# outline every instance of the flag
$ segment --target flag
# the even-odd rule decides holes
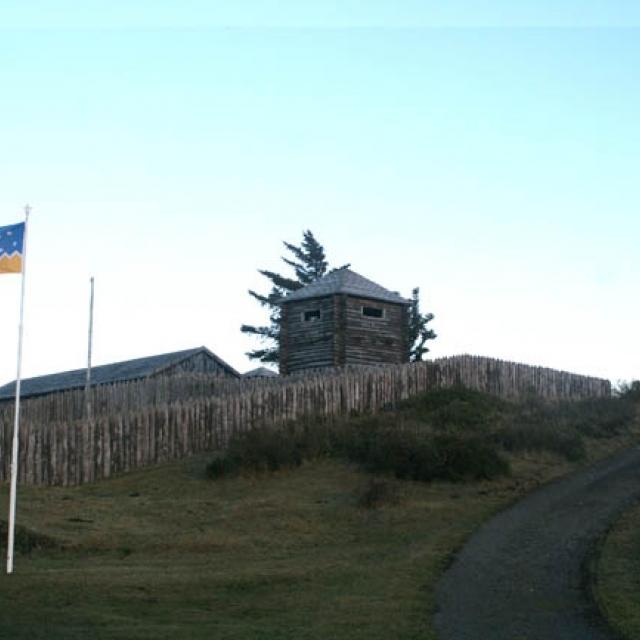
[[[21,273],[22,277],[19,330],[18,335],[18,362],[16,384],[16,402],[14,416],[14,427],[12,441],[11,472],[10,485],[10,500],[8,524],[7,555],[7,574],[13,573],[17,487],[19,451],[20,399],[24,313],[26,270],[26,250],[25,243],[30,210],[28,205],[25,209],[25,222],[13,225],[0,227],[0,273]]]
[[[25,222],[8,226],[0,227],[0,274],[5,273],[21,273],[23,268],[24,237],[25,233]]]

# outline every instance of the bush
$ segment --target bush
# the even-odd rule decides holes
[[[254,471],[276,471],[282,468],[301,466],[304,456],[304,441],[297,437],[295,432],[290,429],[277,430],[273,429],[255,429],[236,436],[231,439],[225,453],[211,462],[206,469],[209,477],[215,478],[232,475],[243,469]]]
[[[496,431],[492,436],[492,440],[509,452],[530,451],[548,451],[564,456],[567,460],[574,461],[582,459],[585,455],[585,448],[580,435],[573,431],[559,430],[554,424],[526,423],[521,423],[504,427]]]
[[[216,478],[237,474],[242,469],[257,472],[273,471],[300,466],[304,460],[321,457],[331,453],[337,446],[337,435],[340,430],[334,428],[331,423],[317,420],[291,423],[280,428],[258,428],[232,436],[224,453],[213,459],[206,470],[209,477]]]
[[[466,438],[458,436],[440,436],[435,439],[436,448],[441,457],[441,470],[438,477],[445,479],[456,481],[468,478],[489,480],[510,473],[510,466],[507,460],[501,456],[494,446],[485,440],[477,437],[471,438]]]
[[[385,504],[395,504],[398,500],[398,496],[395,487],[388,481],[378,478],[371,478],[363,489],[358,497],[358,505],[363,508],[370,509],[378,508]]]
[[[350,461],[360,463],[367,471],[375,473],[393,473],[397,478],[426,482],[436,479],[459,481],[467,478],[478,479],[489,479],[509,473],[509,464],[497,451],[494,446],[479,439],[450,435],[426,435],[417,432],[397,430],[369,430],[360,428],[352,431],[345,450],[346,456]]]
[[[492,440],[509,451],[548,451],[559,454],[572,461],[579,460],[585,456],[583,437],[610,438],[623,432],[632,422],[635,410],[631,402],[614,398],[603,398],[572,401],[548,402],[531,398],[524,402],[514,404],[502,418],[499,426],[491,435]]]
[[[230,476],[238,472],[241,467],[241,461],[237,458],[232,458],[227,452],[215,458],[207,465],[206,472],[209,477],[215,479],[217,478]]]
[[[540,430],[551,427],[558,432],[600,438],[612,437],[620,433],[630,425],[633,419],[634,411],[633,405],[627,401],[610,398],[601,398],[576,401],[567,401],[552,403],[544,403],[540,401],[521,407],[511,414],[510,421],[530,424],[531,429]]]
[[[377,415],[322,421],[299,422],[279,429],[258,429],[232,438],[225,453],[212,461],[206,469],[210,477],[217,478],[235,474],[240,470],[269,471],[298,466],[305,460],[322,456],[339,457],[358,464],[372,473],[392,473],[398,478],[422,481],[442,480],[488,479],[509,473],[509,463],[499,452],[550,451],[575,462],[585,456],[583,436],[602,438],[615,436],[630,425],[637,409],[631,400],[635,387],[630,384],[623,397],[577,401],[549,402],[531,396],[517,402],[508,402],[487,394],[460,388],[431,392],[400,403],[397,411],[384,412]]]
[[[630,425],[635,415],[635,408],[629,399],[605,398],[593,400],[586,400],[575,403],[573,407],[568,404],[565,405],[566,419],[576,430],[587,436],[599,438],[611,437],[620,433]]]
[[[620,382],[617,390],[616,391],[616,395],[620,398],[629,400],[633,402],[640,402],[640,380],[636,380],[629,382]]]
[[[470,428],[487,427],[503,412],[508,408],[508,403],[494,396],[463,388],[456,388],[439,390],[416,397],[401,403],[400,409],[418,420],[440,429],[455,428]]]
[[[54,549],[59,547],[58,542],[51,537],[32,531],[20,526],[16,526],[15,531],[14,548],[17,553],[28,554],[36,550]],[[0,551],[6,551],[8,532],[8,525],[6,521],[0,521]]]

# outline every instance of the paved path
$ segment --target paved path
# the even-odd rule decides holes
[[[438,585],[436,625],[440,640],[612,640],[613,636],[599,617],[585,589],[583,563],[596,541],[620,512],[640,495],[640,448],[635,448],[539,489],[484,525],[471,538]]]

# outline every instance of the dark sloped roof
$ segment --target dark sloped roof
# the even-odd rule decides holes
[[[236,377],[240,377],[239,373],[229,365],[205,347],[196,348],[92,367],[92,385],[96,385],[140,379],[159,373],[188,359],[200,353],[204,353],[215,360],[220,366]],[[86,381],[86,369],[81,369],[31,378],[22,380],[21,385],[21,397],[35,396],[60,391],[83,388]],[[15,397],[15,381],[0,387],[0,401]]]
[[[338,294],[346,294],[400,304],[410,304],[409,300],[401,297],[397,292],[393,292],[358,274],[347,268],[343,268],[331,272],[321,278],[281,299],[280,303],[323,297]]]
[[[279,374],[272,370],[265,367],[259,367],[242,374],[243,378],[270,377],[278,377]]]

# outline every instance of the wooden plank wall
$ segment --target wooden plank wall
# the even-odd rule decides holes
[[[83,392],[73,392],[25,402],[25,407],[34,406],[26,411],[20,434],[19,481],[31,485],[74,485],[97,480],[138,468],[222,448],[233,433],[291,421],[302,417],[346,415],[373,412],[425,391],[460,385],[510,398],[531,394],[550,399],[570,399],[611,396],[610,381],[548,369],[472,356],[458,356],[429,362],[373,367],[352,367],[322,370],[283,378],[240,381],[216,381],[188,376],[178,379],[159,379],[111,386],[95,391],[102,402],[93,424],[77,418],[63,418],[65,407],[73,414],[83,400]],[[12,426],[12,411],[5,410],[0,413],[0,482],[9,478]]]
[[[280,345],[281,351],[280,369],[288,375],[306,369],[316,367],[326,367],[334,364],[334,351],[333,351],[335,312],[333,296],[290,302],[283,306],[283,319],[281,323],[282,328]],[[304,313],[315,311],[320,313],[320,318],[305,321]]]
[[[346,295],[345,308],[345,334],[346,352],[344,362],[351,364],[387,363],[396,364],[406,363],[409,359],[406,331],[408,307],[404,305],[371,300]],[[363,315],[362,310],[366,306],[381,309],[384,315],[380,318],[371,318]]]

